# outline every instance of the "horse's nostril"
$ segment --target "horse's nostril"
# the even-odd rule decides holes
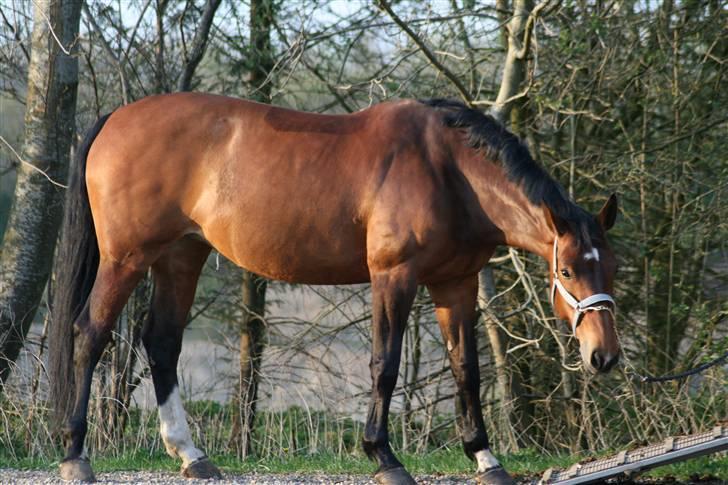
[[[617,363],[619,359],[619,354],[612,356],[609,354],[604,354],[598,351],[594,351],[591,356],[591,364],[594,370],[605,373],[610,371]]]
[[[603,370],[604,372],[608,372],[610,370],[618,363],[619,359],[619,355],[618,353],[608,361],[605,366]]]
[[[604,363],[604,359],[602,355],[597,351],[593,351],[591,358],[591,363],[593,367],[597,370],[601,370]]]

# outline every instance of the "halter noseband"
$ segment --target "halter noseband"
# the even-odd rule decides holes
[[[608,311],[615,320],[613,307],[616,308],[616,304],[613,298],[609,294],[603,293],[594,294],[579,301],[564,287],[559,278],[557,251],[557,244],[558,238],[555,238],[553,249],[553,279],[550,296],[551,305],[554,306],[556,293],[557,289],[564,300],[574,309],[574,313],[571,324],[572,332],[576,337],[576,330],[586,312],[591,311]],[[612,307],[600,303],[610,302]]]

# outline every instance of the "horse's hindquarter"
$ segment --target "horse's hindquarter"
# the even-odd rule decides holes
[[[366,255],[365,206],[376,177],[378,149],[372,146],[366,130],[366,113],[344,116],[311,115],[223,97],[192,94],[151,97],[113,113],[88,154],[87,182],[102,255],[119,260],[158,244],[160,248],[186,234],[197,233],[228,258],[250,270],[275,279],[314,283],[343,283],[367,281]]]

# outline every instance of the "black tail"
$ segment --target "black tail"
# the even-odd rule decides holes
[[[48,339],[49,363],[50,398],[56,424],[61,426],[66,422],[72,411],[75,398],[75,384],[73,366],[74,335],[73,324],[86,303],[95,279],[99,262],[99,252],[93,219],[91,214],[85,177],[87,157],[90,147],[108,119],[111,114],[107,114],[99,119],[87,133],[83,142],[79,148],[75,164],[71,171],[69,186],[65,202],[65,212],[55,264],[55,275],[52,310]]]

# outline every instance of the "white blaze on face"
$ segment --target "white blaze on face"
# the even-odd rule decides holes
[[[489,469],[496,467],[501,465],[491,452],[487,449],[475,452],[475,457],[477,461],[478,465],[478,472],[484,472]]]
[[[599,253],[597,249],[592,247],[591,251],[587,252],[584,254],[584,258],[586,261],[595,260],[598,262],[600,259]]]
[[[187,416],[182,404],[177,386],[175,386],[164,404],[159,407],[160,427],[160,431],[167,452],[170,456],[175,457],[179,456],[183,461],[184,467],[204,456],[203,452],[194,446],[187,421]]]

